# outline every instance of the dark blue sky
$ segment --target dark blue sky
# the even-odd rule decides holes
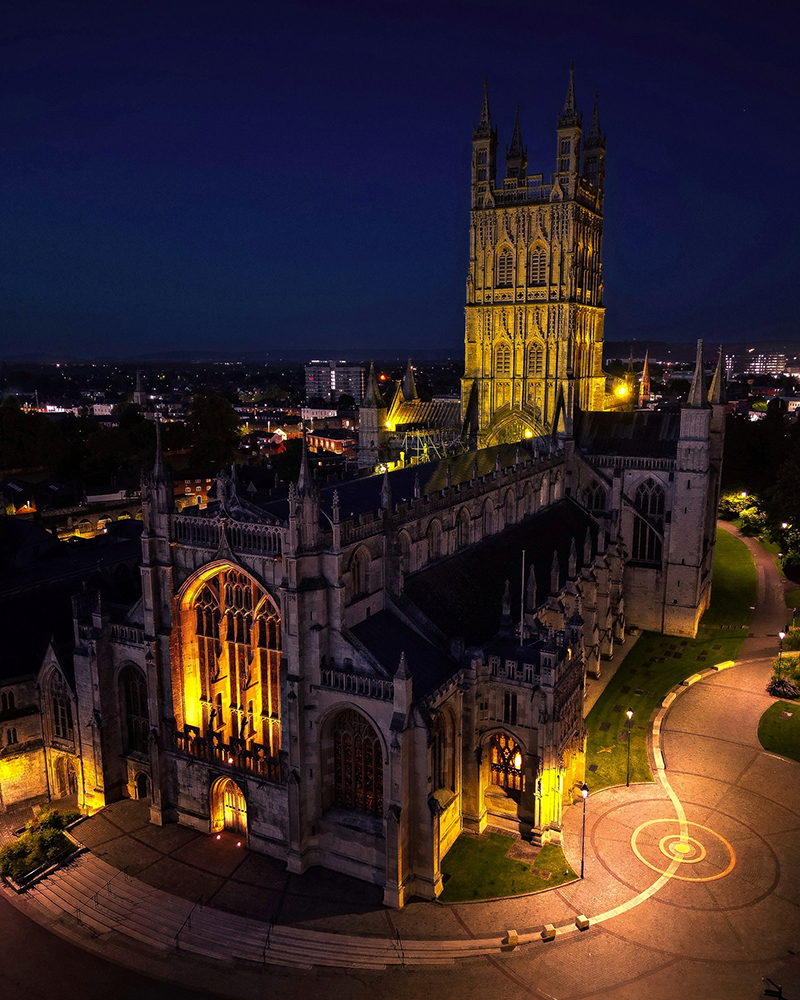
[[[32,351],[127,355],[167,349],[273,350],[279,348],[457,347],[461,340],[467,256],[470,132],[479,115],[483,76],[489,76],[492,112],[505,148],[518,101],[531,172],[555,169],[555,115],[563,103],[570,61],[575,60],[577,94],[587,128],[595,88],[600,89],[602,125],[608,136],[605,247],[606,337],[687,340],[703,334],[714,340],[795,336],[798,332],[796,297],[800,243],[797,214],[799,9],[794,1],[739,4],[471,2],[274,3],[264,0],[35,3],[6,6],[0,53],[0,355]]]

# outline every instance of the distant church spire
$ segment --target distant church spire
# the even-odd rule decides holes
[[[386,405],[380,392],[374,366],[374,362],[371,361],[368,378],[367,387],[362,405],[363,407],[375,409],[385,409]]]
[[[646,351],[641,378],[639,396],[639,406],[649,402],[651,393],[649,371],[649,350]]]
[[[403,396],[406,401],[410,400],[417,399],[418,395],[412,365],[409,357],[406,371],[402,383]]]
[[[727,403],[726,382],[723,347],[720,343],[717,362],[711,384],[708,396],[708,401],[713,405],[724,405]]]
[[[687,401],[685,405],[692,408],[701,408],[707,405],[705,383],[705,377],[703,363],[703,340],[699,339],[697,345],[697,355],[695,371]]]

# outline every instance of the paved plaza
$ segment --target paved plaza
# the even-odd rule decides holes
[[[762,996],[765,976],[783,985],[786,998],[800,997],[800,787],[798,765],[762,750],[757,739],[758,720],[773,700],[765,692],[778,631],[786,622],[782,579],[759,544],[748,542],[758,565],[759,596],[750,632],[735,668],[707,675],[681,693],[667,712],[652,747],[664,755],[656,783],[606,789],[590,796],[587,804],[586,879],[532,896],[463,904],[413,902],[401,911],[383,909],[380,889],[318,868],[302,876],[287,875],[283,865],[248,851],[229,832],[216,839],[179,826],[149,826],[145,802],[118,802],[74,830],[99,865],[108,864],[166,908],[176,896],[184,908],[211,914],[224,935],[241,919],[272,924],[285,941],[298,934],[308,943],[308,969],[248,963],[223,963],[209,941],[208,956],[169,953],[125,938],[124,932],[90,933],[67,912],[58,916],[22,896],[14,903],[68,940],[159,979],[183,982],[190,989],[237,997],[263,996],[265,988],[298,998],[322,983],[331,997],[408,997],[435,990],[443,997],[636,998],[746,998]],[[335,969],[314,961],[316,942],[340,941],[341,954],[377,954],[386,942],[386,968]],[[577,871],[581,864],[581,805],[566,811],[565,853]],[[500,941],[510,927],[520,932],[521,945],[503,950]],[[447,965],[424,965],[414,956],[435,954],[439,949]],[[559,928],[554,942],[543,942],[539,932],[546,923]],[[588,931],[575,930],[575,918],[582,913],[592,920]],[[457,961],[449,957],[454,947],[463,949]]]

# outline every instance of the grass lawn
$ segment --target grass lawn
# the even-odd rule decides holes
[[[796,761],[800,761],[800,702],[777,701],[765,712],[760,721],[758,731],[759,741],[765,750],[790,758]],[[781,714],[786,712],[791,713],[791,717],[787,719],[780,718]]]
[[[689,676],[715,663],[736,658],[750,622],[757,589],[755,565],[747,548],[740,540],[718,528],[716,542],[711,604],[701,622],[697,639],[683,639],[646,631],[624,660],[587,718],[587,785],[592,790],[625,783],[627,762],[627,708],[634,710],[631,740],[631,782],[653,781],[648,761],[646,742],[649,719],[669,689]]]
[[[800,609],[800,589],[795,589],[788,592],[785,596],[785,602],[788,608],[793,609]]]
[[[478,837],[461,835],[441,863],[445,881],[444,889],[440,899],[444,902],[459,902],[515,895],[558,886],[575,879],[576,874],[569,865],[560,846],[549,844],[541,848],[533,864],[505,856],[516,838],[491,831],[485,836]],[[538,870],[551,873],[549,880],[535,875],[530,871],[534,865]]]

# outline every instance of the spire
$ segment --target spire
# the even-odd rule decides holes
[[[305,428],[303,428],[302,437],[302,449],[301,462],[297,486],[297,493],[302,494],[311,490],[313,486],[310,469],[308,461],[307,442],[307,436]]]
[[[723,345],[720,343],[717,363],[712,380],[708,396],[709,402],[713,405],[724,405],[727,403],[726,382],[723,349]]]
[[[409,357],[406,371],[402,383],[402,390],[405,401],[417,399],[418,395],[413,370],[411,363],[411,359]]]
[[[405,651],[401,651],[400,659],[398,668],[395,674],[395,681],[404,681],[408,679],[409,675]]]
[[[163,479],[165,475],[165,470],[163,456],[161,433],[161,423],[159,414],[156,419],[156,449],[153,470],[152,474],[154,478]]]
[[[704,368],[703,367],[703,339],[697,341],[697,355],[695,371],[687,401],[685,405],[692,408],[701,408],[707,405],[706,396]]]
[[[605,138],[601,131],[599,117],[599,95],[596,91],[592,118],[585,144],[585,148],[601,148],[605,146]]]
[[[526,590],[526,610],[530,612],[535,612],[537,605],[537,592],[535,570],[533,564],[531,564],[528,575]]]
[[[492,133],[492,126],[488,94],[488,78],[486,78],[484,85],[484,95],[480,119],[478,127],[474,131],[474,138],[485,137],[490,137]]]
[[[392,506],[392,495],[391,486],[388,469],[384,472],[381,490],[381,508],[391,514]]]
[[[649,350],[646,351],[640,382],[639,399],[639,405],[649,402],[651,393],[649,371]]]
[[[576,106],[574,83],[574,63],[571,63],[569,84],[563,111],[559,118],[558,123],[559,127],[565,127],[579,125],[581,124],[581,119]]]
[[[568,575],[570,579],[574,579],[577,575],[577,563],[578,557],[576,540],[573,536],[569,554],[568,567]]]
[[[554,550],[552,566],[551,567],[551,594],[557,595],[559,591],[560,569],[557,549]]]
[[[583,551],[583,566],[586,567],[590,566],[592,562],[592,542],[590,529],[587,526],[586,538],[585,536]]]
[[[511,615],[510,584],[506,579],[504,592],[502,600],[502,609],[499,633],[502,637],[510,638],[513,633],[513,625]]]
[[[521,133],[521,129],[519,115],[519,106],[517,104],[515,122],[511,142],[506,153],[508,159],[517,158],[521,158],[525,157],[527,151],[523,146]]]
[[[362,406],[374,409],[385,409],[386,405],[380,392],[373,362],[371,360],[366,390]]]

